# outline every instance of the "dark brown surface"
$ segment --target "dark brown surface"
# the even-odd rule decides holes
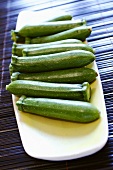
[[[23,169],[28,170],[76,170],[80,169],[85,170],[108,170],[113,169],[113,101],[113,51],[113,0],[57,0],[19,0],[1,0],[0,3],[0,79],[1,77],[0,84],[0,122],[0,170],[19,170]],[[6,84],[10,83],[10,79],[8,67],[11,59],[11,51],[12,43],[10,35],[10,30],[15,28],[17,17],[20,11],[25,10],[43,10],[48,8],[61,9],[68,12],[72,15],[74,19],[82,18],[86,18],[88,25],[93,26],[93,31],[91,35],[88,39],[89,44],[96,50],[96,60],[101,77],[105,100],[108,118],[109,128],[109,136],[108,141],[104,148],[100,151],[90,156],[78,159],[67,161],[58,161],[58,162],[35,159],[27,155],[24,150],[21,142],[12,103],[11,95],[5,89]]]

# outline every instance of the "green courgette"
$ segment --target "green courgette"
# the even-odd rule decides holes
[[[84,24],[86,24],[86,20],[82,19],[78,19],[80,20],[71,20],[65,21],[49,22],[44,22],[32,25],[27,25],[23,26],[19,31],[18,29],[18,35],[22,36],[23,37],[29,37],[33,38],[41,36],[45,36],[54,34],[67,30],[80,26]]]
[[[38,48],[44,46],[46,46],[44,47],[56,44],[78,44],[83,42],[77,39],[64,39],[66,40],[62,40],[53,42],[46,43],[36,44],[18,44],[14,42],[12,48],[12,54],[19,56],[20,56],[24,55],[22,54],[22,50],[26,48],[30,49],[31,48]]]
[[[71,20],[72,19],[72,15],[70,14],[59,14],[55,16],[52,18],[51,16],[51,19],[47,19],[45,22],[59,21]]]
[[[82,123],[89,123],[95,121],[100,118],[100,111],[92,104],[88,102],[78,101],[64,100],[58,99],[40,98],[34,98],[23,96],[22,95],[16,103],[17,106],[19,111],[35,114],[46,117],[51,118],[58,119],[62,120],[75,122]]]
[[[10,83],[10,84],[6,86],[6,89],[13,94],[17,95],[18,96],[24,95],[29,96],[50,98],[67,99],[78,100],[89,101],[90,97],[91,97],[90,90],[90,86],[88,82],[84,82],[83,84],[73,84],[53,83],[37,81],[25,80],[16,80]]]
[[[94,61],[95,59],[95,55],[92,53],[88,51],[80,50],[72,50],[74,51],[69,51],[52,54],[44,55],[29,57],[22,57],[12,56],[10,68],[11,72],[40,72],[49,71],[65,69],[78,67],[82,67],[87,65]]]
[[[62,52],[74,50],[84,50],[89,51],[93,53],[94,53],[94,52],[93,48],[86,44],[80,43],[82,44],[58,44],[47,46],[42,47],[38,48],[27,48],[23,49],[22,54],[23,52],[23,56],[34,56],[50,54]]]
[[[81,68],[78,68],[62,70],[52,71],[45,72],[39,73],[22,73],[16,72],[11,75],[11,81],[20,80],[25,80],[42,81],[48,82],[61,83],[80,83],[87,82],[91,83],[95,80],[97,76],[97,72],[94,70],[90,68],[86,68],[85,67]]]
[[[25,44],[31,44],[44,43],[57,41],[66,39],[70,39],[73,38],[78,39],[82,41],[85,41],[87,37],[91,34],[92,30],[92,28],[88,26],[81,26],[74,28],[64,31],[63,31],[59,33],[57,33],[53,35],[46,36],[34,38],[26,37],[25,40]]]

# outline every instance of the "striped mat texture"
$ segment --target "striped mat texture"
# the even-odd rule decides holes
[[[41,0],[2,0],[0,3],[0,170],[63,170],[80,170],[78,169],[87,170],[109,170],[113,169],[113,1],[111,0]],[[10,35],[10,30],[15,28],[18,15],[20,11],[25,10],[32,10],[39,11],[52,8],[63,10],[70,13],[74,19],[82,18],[86,18],[88,25],[93,27],[93,31],[90,37],[87,39],[89,43],[96,51],[96,60],[98,67],[102,83],[108,118],[109,134],[108,142],[107,143],[102,150],[93,155],[78,159],[65,161],[57,161],[59,162],[42,160],[33,158],[27,155],[24,150],[21,141],[13,108],[11,94],[5,90],[5,86],[10,82],[9,69],[8,69],[11,58],[11,51],[12,43]]]

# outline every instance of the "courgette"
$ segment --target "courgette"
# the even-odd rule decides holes
[[[20,80],[25,80],[42,81],[48,82],[61,83],[80,83],[87,82],[92,83],[96,78],[98,76],[96,71],[90,68],[86,68],[84,67],[82,68],[78,68],[62,70],[52,71],[45,72],[39,73],[24,73],[14,72],[11,76],[11,81]]]
[[[82,19],[78,19],[80,20],[71,20],[65,21],[49,22],[44,22],[32,25],[28,24],[30,25],[26,25],[24,26],[19,30],[18,31],[18,35],[22,36],[23,37],[29,37],[33,38],[41,36],[45,36],[50,35],[57,33],[74,28],[80,26],[84,24],[86,24],[86,20]]]
[[[53,34],[55,35],[51,35],[40,37],[34,38],[26,37],[25,40],[25,44],[31,44],[44,43],[57,41],[67,39],[72,39],[70,38],[74,39],[72,38],[78,39],[82,41],[85,41],[87,37],[91,34],[92,30],[92,28],[88,26],[80,26],[75,28],[74,28],[64,31],[63,31],[59,33]]]
[[[51,98],[67,99],[78,100],[89,101],[89,100],[91,96],[90,91],[90,86],[88,82],[84,82],[83,84],[70,84],[56,83],[42,82],[38,81],[24,80],[16,80],[10,83],[10,84],[6,86],[6,89],[13,94],[17,95],[18,96],[24,95],[29,96]]]
[[[50,71],[64,69],[79,67],[81,67],[85,66],[89,64],[95,60],[95,55],[92,53],[88,51],[80,50],[71,50],[73,51],[69,51],[52,54],[44,55],[29,57],[22,57],[12,56],[11,62],[10,69],[12,69],[12,72],[39,72]]]
[[[89,123],[95,121],[100,118],[100,111],[92,104],[88,102],[78,101],[64,100],[58,99],[40,98],[34,98],[23,96],[22,95],[16,103],[17,106],[19,111],[26,112],[33,114],[36,114],[42,116],[50,118],[58,119],[66,121],[69,121],[81,123]]]
[[[34,56],[50,54],[62,52],[74,50],[84,50],[89,51],[93,53],[94,53],[94,52],[93,48],[86,44],[82,44],[84,43],[80,44],[57,44],[44,47],[36,48],[27,48],[23,49],[22,54],[23,52],[23,56]]]
[[[12,48],[12,54],[19,56],[22,56],[22,50],[26,48],[30,48],[28,49],[33,48],[38,48],[44,46],[48,46],[56,44],[78,44],[83,42],[77,39],[65,39],[67,40],[63,40],[52,42],[47,43],[35,44],[18,44],[14,42]]]
[[[51,16],[51,19],[47,19],[45,22],[59,21],[71,20],[72,19],[72,15],[70,14],[59,14],[55,16],[52,18]]]

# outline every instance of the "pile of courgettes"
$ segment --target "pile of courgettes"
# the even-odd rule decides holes
[[[97,75],[96,71],[86,66],[91,63],[95,60],[94,49],[84,42],[91,33],[92,29],[87,25],[86,20],[82,19],[76,20],[72,20],[72,15],[63,15],[60,17],[56,17],[51,20],[47,20],[46,22],[38,23],[34,25],[26,25],[19,30],[11,30],[11,36],[13,41],[11,62],[9,66],[10,73],[11,77],[11,82],[6,87],[7,90],[13,94],[19,97],[18,101],[16,103],[20,111],[36,114],[50,118],[61,119],[61,120],[70,121],[81,123],[88,123],[96,120],[100,118],[100,112],[95,106],[90,103],[91,93],[91,83],[96,80]]]

